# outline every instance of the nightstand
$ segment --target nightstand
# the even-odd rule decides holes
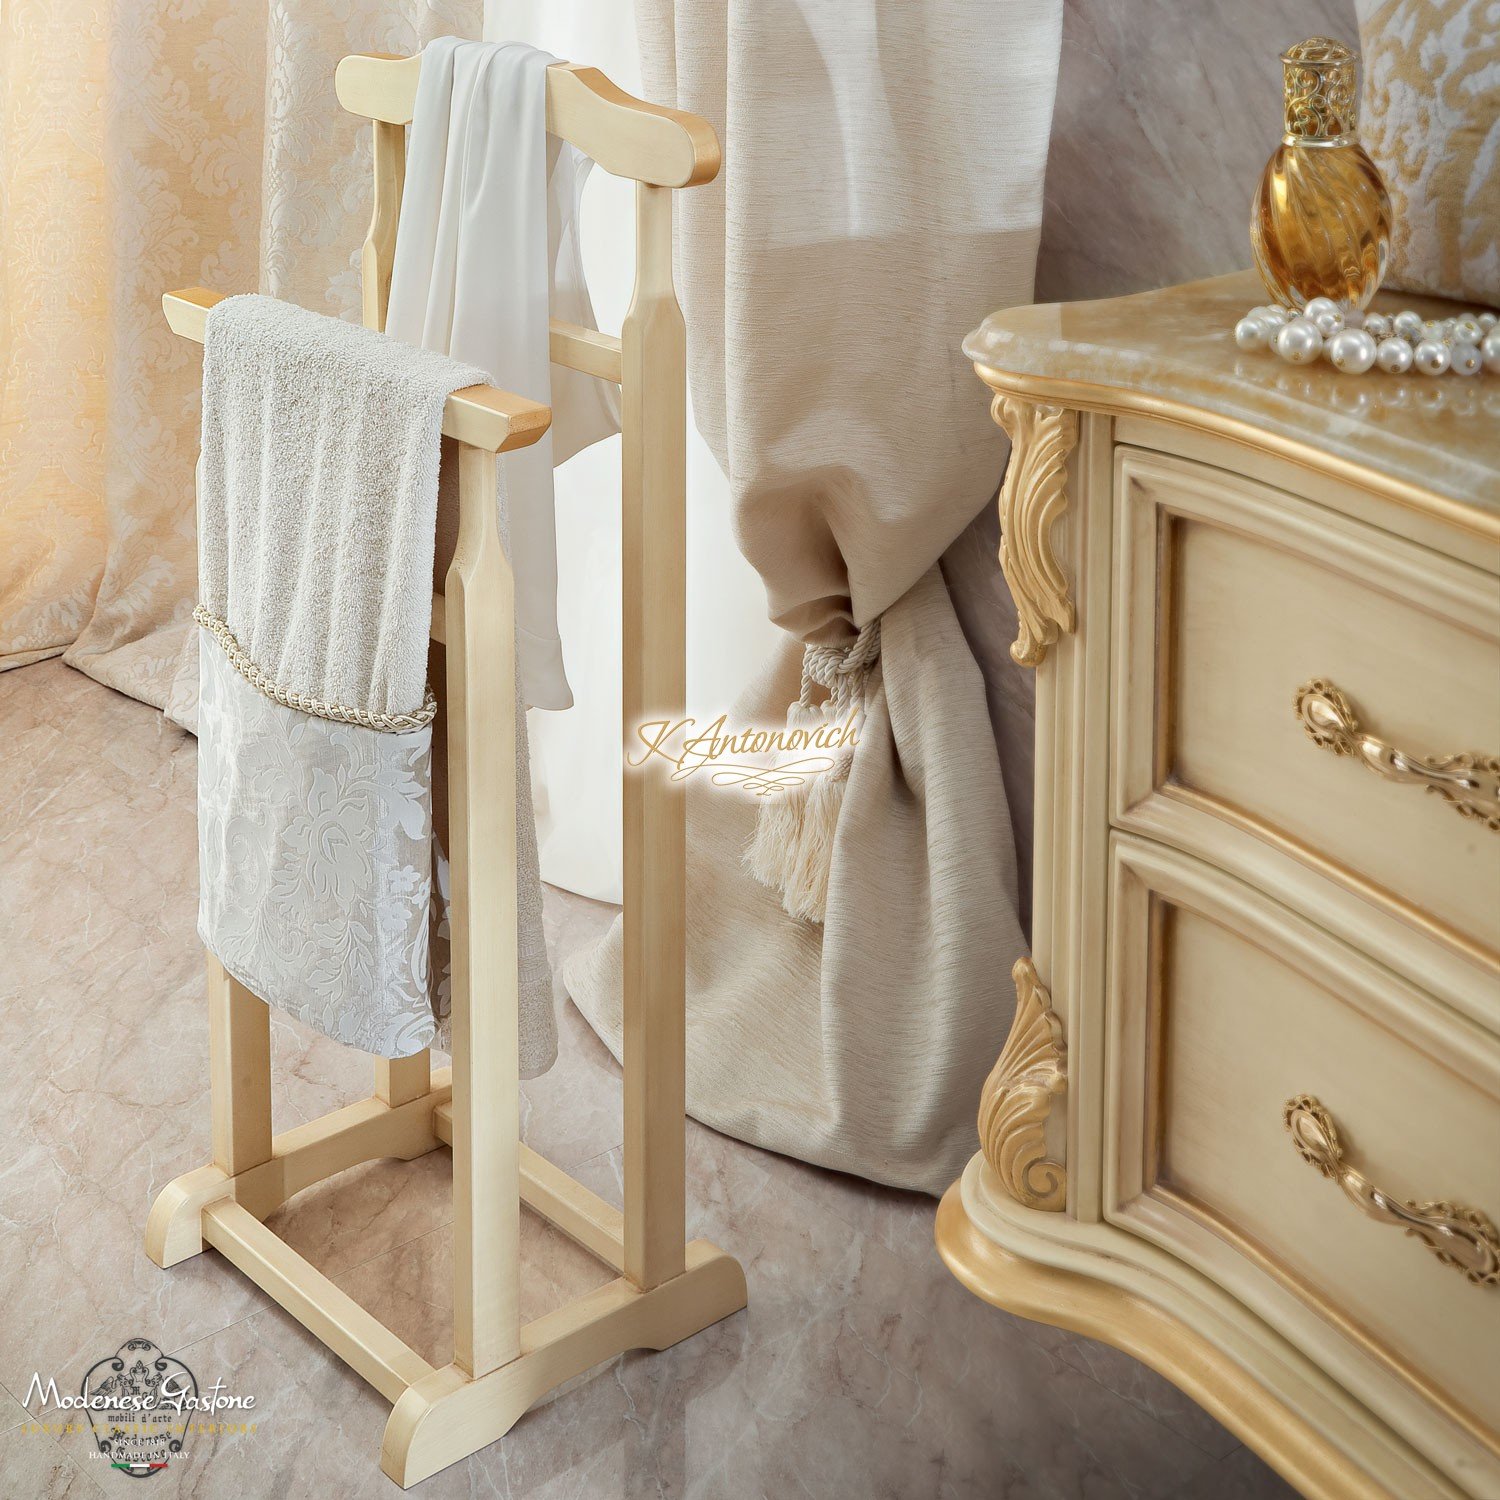
[[[1017,1019],[978,1105],[982,1149],[941,1204],[937,1245],[958,1278],[991,1303],[1116,1344],[1174,1380],[1309,1497],[1500,1497],[1500,400],[1500,378],[1351,376],[1236,349],[1230,329],[1265,293],[1248,273],[1103,302],[1027,307],[995,314],[964,344],[1014,445],[1001,495],[1002,563],[1022,625],[1011,655],[1037,672],[1034,955],[1016,966]],[[1383,294],[1376,306],[1430,304]]]

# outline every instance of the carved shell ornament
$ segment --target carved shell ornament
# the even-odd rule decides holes
[[[1067,1091],[1066,1049],[1061,1022],[1052,1010],[1050,997],[1029,957],[1021,959],[1013,966],[1012,975],[1017,994],[1017,1008],[1007,1042],[982,1090],[978,1124],[983,1155],[1009,1195],[1025,1206],[1044,1211],[1062,1212],[1066,1201],[1066,1166],[1046,1154],[1045,1125],[1055,1100]]]
[[[1061,632],[1072,633],[1076,620],[1066,578],[1052,546],[1051,527],[1067,511],[1066,466],[1078,434],[1077,412],[1059,405],[1026,402],[999,392],[992,405],[993,416],[1011,437],[1012,451],[1000,492],[1001,541],[999,559],[1017,609],[1020,632],[1009,653],[1019,665],[1037,667]]]

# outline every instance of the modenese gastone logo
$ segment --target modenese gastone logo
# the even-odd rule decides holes
[[[54,1377],[43,1383],[39,1374],[33,1373],[24,1404],[37,1400],[43,1411],[84,1412],[100,1452],[115,1469],[143,1479],[166,1469],[171,1458],[181,1453],[193,1420],[235,1410],[253,1410],[255,1397],[227,1395],[221,1380],[202,1392],[192,1371],[180,1359],[166,1354],[150,1340],[134,1337],[89,1368],[76,1395],[60,1393]]]

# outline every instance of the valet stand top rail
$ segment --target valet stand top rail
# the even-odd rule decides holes
[[[394,1404],[380,1451],[383,1471],[405,1488],[499,1439],[545,1393],[627,1348],[666,1348],[746,1305],[745,1275],[736,1260],[705,1241],[685,1242],[684,811],[680,784],[632,771],[624,776],[623,1212],[519,1141],[513,673],[513,582],[497,529],[495,454],[536,442],[551,420],[547,407],[483,385],[455,392],[445,403],[443,432],[458,442],[458,534],[433,602],[432,637],[443,649],[434,771],[446,770],[446,796],[434,794],[434,821],[447,832],[452,897],[452,1069],[432,1070],[428,1053],[376,1063],[372,1096],[280,1135],[271,1134],[269,1008],[207,955],[213,1160],[168,1184],[151,1207],[146,1252],[164,1269],[213,1246]],[[622,387],[622,730],[664,714],[679,718],[685,695],[685,339],[672,277],[672,191],[710,181],[719,170],[719,145],[706,121],[630,98],[596,70],[560,63],[547,70],[547,127],[637,186],[635,291],[619,338],[552,320],[551,360]],[[453,1150],[455,1347],[451,1364],[434,1367],[281,1240],[262,1220],[295,1194],[365,1160],[413,1159],[446,1144]],[[374,123],[374,203],[362,257],[364,323],[384,327],[405,169],[405,125],[412,117],[422,59],[353,55],[338,64],[335,89],[344,108]],[[595,1290],[524,1326],[518,1316],[520,1204],[526,1203],[618,1274]],[[216,294],[196,287],[163,296],[164,313],[175,332],[200,341]]]

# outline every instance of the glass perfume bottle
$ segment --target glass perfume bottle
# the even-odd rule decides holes
[[[1355,55],[1342,42],[1322,37],[1306,40],[1284,53],[1285,135],[1264,169],[1252,206],[1250,234],[1257,269],[1276,303],[1300,308],[1313,297],[1329,297],[1345,308],[1363,309],[1379,288],[1386,266],[1391,219],[1390,200],[1378,169],[1358,141]]]

